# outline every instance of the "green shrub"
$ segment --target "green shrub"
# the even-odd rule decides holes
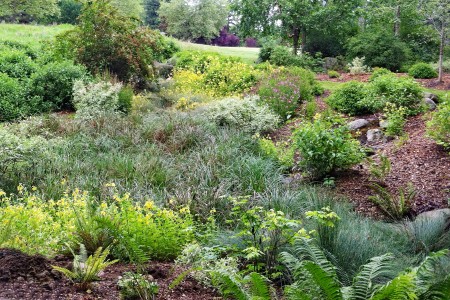
[[[119,94],[122,89],[122,84],[112,84],[109,82],[105,82],[101,81],[97,83],[93,83],[86,85],[81,81],[75,81],[73,88],[73,102],[77,112],[77,117],[87,119],[94,119],[102,115],[114,113],[119,109]]]
[[[423,79],[436,78],[438,75],[436,71],[434,70],[432,66],[426,63],[418,63],[416,64],[415,64],[409,69],[408,74],[413,77],[416,78]]]
[[[354,75],[365,74],[371,71],[369,67],[365,65],[365,57],[355,57],[352,61],[352,62],[348,64],[348,67],[350,74]]]
[[[118,94],[118,110],[124,113],[127,113],[131,111],[134,94],[133,89],[129,86],[124,86],[126,87],[122,87],[122,88]]]
[[[450,149],[450,101],[447,99],[446,101],[438,105],[438,110],[432,114],[431,120],[427,122],[427,134],[435,140],[438,144]]]
[[[120,291],[121,299],[129,300],[132,299],[154,299],[158,292],[159,288],[157,283],[148,279],[149,277],[143,275],[138,273],[125,272],[118,282],[117,285]]]
[[[329,70],[327,73],[330,79],[331,78],[339,78],[340,76],[339,72],[338,72],[334,70]]]
[[[387,125],[385,131],[387,136],[398,136],[402,135],[404,126],[406,122],[406,118],[407,112],[404,107],[397,107],[393,104],[387,102],[384,112],[386,119]]]
[[[400,107],[406,108],[410,114],[419,111],[422,97],[422,90],[419,84],[415,82],[412,78],[404,77],[398,77],[394,75],[383,75],[376,78],[369,84],[366,102],[370,104],[375,108],[382,109],[388,102]]]
[[[56,55],[69,58],[74,58],[76,62],[83,64],[93,74],[101,74],[108,71],[117,76],[121,81],[132,83],[138,87],[145,87],[148,80],[154,79],[154,71],[151,67],[154,60],[162,60],[167,51],[165,41],[162,35],[146,27],[140,27],[138,22],[120,14],[118,10],[112,6],[109,0],[88,1],[84,6],[79,21],[79,25],[72,30],[59,35],[55,47]]]
[[[382,30],[366,30],[351,38],[347,46],[348,50],[348,56],[352,59],[356,57],[365,57],[365,63],[370,67],[382,67],[394,71],[400,70],[401,66],[409,60],[410,52],[406,44],[396,37],[390,32],[385,32]]]
[[[20,79],[24,79],[28,78],[31,74],[37,70],[37,66],[30,57],[20,50],[12,50],[8,50],[0,51],[0,72],[5,73],[10,77]]]
[[[262,133],[271,131],[275,129],[280,121],[278,116],[265,105],[259,105],[255,99],[247,98],[243,100],[235,99],[228,99],[217,102],[211,105],[207,112],[208,118],[214,121],[218,126],[227,126],[236,128],[252,134],[257,133]]]
[[[351,115],[358,115],[372,112],[373,109],[364,105],[363,104],[367,93],[365,84],[360,82],[355,81],[351,81],[344,84],[338,89],[326,100],[329,105],[334,109],[340,112],[345,113]]]
[[[363,159],[365,155],[357,140],[353,139],[347,127],[343,126],[335,127],[332,123],[319,119],[311,123],[305,124],[296,130],[293,135],[294,146],[299,152],[301,158],[299,163],[305,172],[314,178],[322,178],[326,175],[338,169],[344,169],[358,163]]]
[[[292,54],[292,50],[289,48],[285,46],[276,46],[272,51],[270,57],[270,63],[271,63],[277,66],[291,66],[295,65],[296,61],[296,56]]]
[[[26,115],[26,110],[25,91],[22,84],[15,78],[11,78],[6,74],[0,72],[0,121],[7,121],[16,119]]]
[[[57,62],[51,63],[43,67],[31,76],[28,92],[29,97],[38,96],[40,99],[43,111],[46,110],[73,109],[72,98],[72,93],[74,81],[85,78],[87,74],[85,68],[81,66],[72,64],[71,62],[66,61],[61,63]]]
[[[286,69],[282,68],[277,70],[262,80],[258,89],[258,93],[261,102],[267,105],[280,116],[284,120],[291,118],[301,103],[312,98],[312,89],[310,77],[310,71],[298,68]]]
[[[370,82],[375,80],[377,78],[384,75],[390,75],[394,74],[389,70],[384,68],[374,68],[372,74],[369,79]]]
[[[59,18],[59,22],[62,23],[71,24],[75,24],[77,23],[77,19],[81,13],[82,7],[82,3],[79,2],[75,0],[60,0],[58,3],[59,8],[61,13]]]

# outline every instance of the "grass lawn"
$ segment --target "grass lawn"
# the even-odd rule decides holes
[[[38,47],[40,42],[51,39],[58,34],[72,28],[72,25],[62,25],[50,26],[34,25],[12,24],[0,24],[0,41],[11,41],[20,42],[24,44],[30,45],[32,47]]]
[[[255,63],[258,57],[259,48],[235,47],[222,47],[205,45],[195,44],[187,42],[179,41],[179,44],[183,50],[190,50],[205,51],[216,52],[223,55],[234,56],[239,57],[245,62],[251,64]]]

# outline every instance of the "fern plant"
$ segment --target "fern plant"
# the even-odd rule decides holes
[[[400,220],[404,218],[409,213],[411,208],[411,204],[415,196],[415,192],[414,188],[410,183],[406,189],[400,188],[397,195],[392,194],[385,188],[377,184],[372,184],[370,187],[376,194],[367,198],[374,203],[386,214],[389,219],[394,220]]]
[[[294,254],[282,253],[282,259],[290,271],[295,283],[285,288],[286,300],[311,300],[315,299],[328,300],[417,300],[430,300],[434,299],[439,300],[450,299],[450,277],[448,251],[441,251],[426,258],[418,267],[407,270],[394,277],[391,268],[393,257],[389,254],[372,258],[368,263],[364,265],[354,279],[352,285],[344,286],[339,282],[336,269],[326,257],[322,250],[310,239],[300,238],[294,243]],[[393,277],[393,279],[384,284],[379,284]]]
[[[74,257],[73,264],[73,271],[62,267],[56,266],[51,266],[56,270],[62,273],[76,284],[77,284],[80,289],[86,290],[90,288],[93,281],[96,281],[100,279],[99,276],[100,272],[109,266],[117,262],[119,260],[107,261],[107,257],[109,254],[109,250],[104,248],[104,250],[100,247],[95,251],[93,255],[87,256],[87,251],[84,245],[80,243],[80,254],[75,254],[73,250],[70,249]]]
[[[246,300],[276,300],[277,298],[276,293],[270,285],[268,280],[259,273],[253,272],[244,277],[236,274],[232,275],[226,272],[221,271],[211,272],[213,285],[217,287],[225,299]]]
[[[391,162],[388,157],[384,155],[380,155],[379,159],[379,163],[377,163],[371,158],[367,158],[368,163],[369,167],[369,171],[371,180],[375,180],[383,182],[390,172],[391,170]]]

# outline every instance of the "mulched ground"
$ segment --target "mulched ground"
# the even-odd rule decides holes
[[[8,249],[0,249],[0,300],[14,300],[18,299],[25,300],[51,300],[68,299],[81,300],[104,299],[120,299],[117,284],[119,277],[126,271],[133,271],[134,267],[130,265],[118,264],[108,267],[101,276],[101,281],[95,283],[91,292],[77,290],[71,282],[52,269],[51,265],[70,267],[70,259],[63,256],[50,260],[38,255],[30,256],[16,250]],[[156,299],[173,300],[177,299],[194,300],[206,300],[219,299],[213,290],[204,287],[189,277],[172,290],[168,287],[185,269],[172,263],[152,262],[146,266],[146,270],[159,285],[159,292]]]
[[[391,162],[391,171],[385,180],[387,189],[396,194],[400,188],[404,188],[411,182],[416,192],[412,207],[414,215],[430,210],[448,207],[448,199],[450,199],[450,154],[425,135],[425,122],[422,116],[415,116],[406,123],[405,130],[409,137],[404,144],[399,144],[399,140],[393,140],[383,144],[376,145],[381,153],[389,158]],[[350,170],[336,175],[337,191],[351,200],[355,205],[356,210],[366,215],[378,216],[379,212],[375,205],[368,200],[368,196],[374,194],[369,186],[370,182],[369,173],[366,165],[358,165]]]
[[[352,75],[348,73],[341,73],[341,76],[338,78],[331,78],[326,74],[317,74],[316,79],[320,81],[342,82],[347,82],[353,80],[363,82],[367,82],[370,77],[370,74]],[[436,79],[416,79],[416,81],[420,83],[423,87],[441,90],[450,90],[450,74],[444,74],[443,81],[444,82],[440,82]],[[407,73],[398,73],[397,76],[407,76]]]
[[[440,208],[447,208],[450,197],[450,154],[432,140],[426,137],[426,117],[421,115],[410,118],[404,128],[409,138],[402,144],[398,139],[381,142],[377,144],[367,144],[366,135],[367,130],[378,127],[380,114],[360,116],[370,122],[369,126],[361,130],[361,134],[358,138],[364,146],[370,147],[388,157],[391,162],[391,171],[384,183],[389,191],[397,193],[400,188],[406,188],[409,183],[413,183],[416,193],[412,206],[412,214],[416,215],[422,212]],[[373,195],[373,191],[368,187],[371,183],[367,165],[362,164],[345,171],[334,174],[336,187],[336,192],[353,202],[356,210],[364,215],[381,218],[382,214],[374,204],[368,200],[368,196]],[[302,120],[298,119],[292,121],[272,134],[270,138],[275,141],[289,141],[293,130],[301,124]],[[319,108],[323,110],[327,105],[323,100],[330,94],[326,93],[322,96],[315,98]],[[302,178],[294,168],[293,179]]]

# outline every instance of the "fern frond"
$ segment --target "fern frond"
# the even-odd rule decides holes
[[[313,262],[306,262],[304,265],[304,269],[308,271],[314,281],[326,297],[327,300],[342,300],[342,295],[340,290],[341,288],[339,283],[336,278],[335,274],[328,272],[320,267],[320,266]]]
[[[213,285],[215,285],[226,299],[230,298],[238,300],[250,300],[250,298],[244,290],[242,283],[241,284],[242,279],[237,279],[236,277],[221,271],[216,271],[211,273]]]
[[[252,295],[252,298],[257,297],[255,298],[262,299],[266,299],[270,300],[271,298],[270,288],[268,282],[268,281],[265,277],[258,273],[254,272],[253,272],[246,276],[245,281],[248,282],[250,290],[250,294]]]
[[[76,281],[78,276],[77,275],[77,274],[65,268],[57,266],[52,265],[52,268],[57,271],[61,273],[65,276],[73,281]]]
[[[361,270],[356,276],[353,283],[351,291],[352,291],[352,299],[357,300],[365,300],[369,299],[375,289],[372,281],[378,277],[383,275],[387,275],[391,272],[391,268],[390,263],[394,257],[388,253],[384,255],[372,258],[370,262],[362,266]]]
[[[294,250],[297,257],[299,261],[311,261],[320,266],[323,270],[329,274],[333,274],[336,278],[336,269],[333,265],[327,258],[323,251],[316,245],[315,245],[313,240],[306,238],[298,238],[294,243]]]
[[[295,283],[291,285],[286,287],[284,291],[284,295],[286,298],[286,300],[313,300],[313,297],[309,295],[299,286]]]
[[[398,276],[377,290],[370,299],[373,300],[413,300],[418,299],[415,290],[415,276],[414,272],[408,272]]]

